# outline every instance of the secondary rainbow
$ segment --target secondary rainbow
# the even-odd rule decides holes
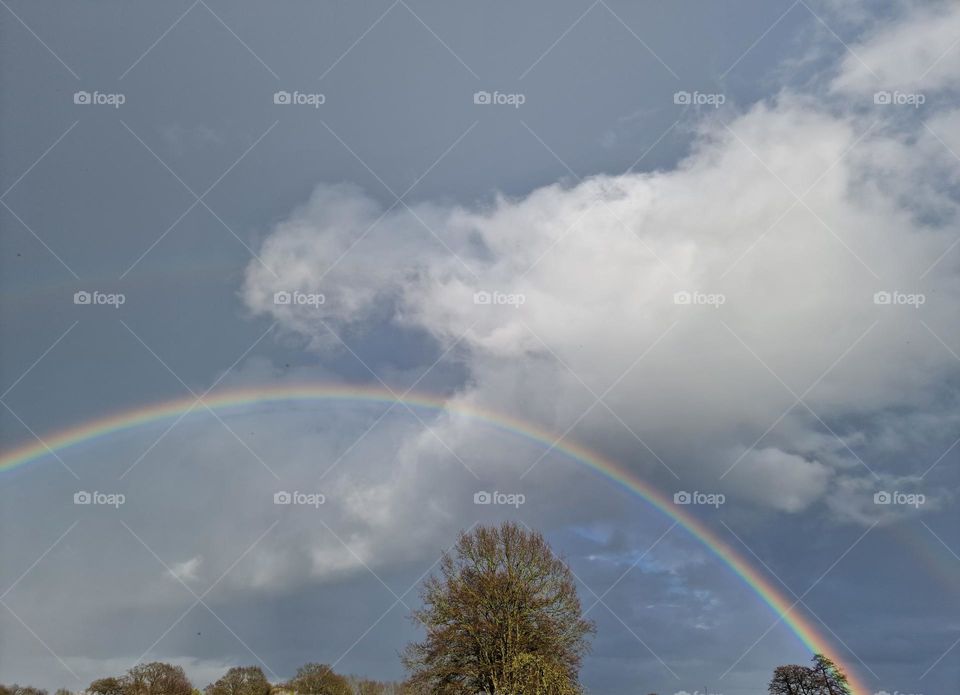
[[[444,411],[476,419],[496,428],[535,441],[585,465],[641,497],[680,525],[701,542],[749,586],[795,634],[811,652],[823,653],[842,666],[849,676],[854,695],[866,695],[870,692],[829,641],[810,620],[797,611],[795,602],[701,521],[625,467],[575,443],[557,440],[559,436],[535,424],[472,405],[427,394],[408,394],[399,401],[413,407]],[[55,452],[130,429],[184,417],[192,412],[205,409],[193,397],[153,403],[58,431],[37,441],[19,446],[0,456],[0,471],[7,471],[34,461],[39,461]],[[233,410],[255,405],[284,402],[336,400],[358,402],[397,403],[399,398],[385,389],[311,383],[222,390],[204,397],[203,403],[216,410]]]

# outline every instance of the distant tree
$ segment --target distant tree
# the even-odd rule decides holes
[[[9,686],[0,684],[0,695],[47,695],[47,691],[29,686],[22,686],[16,683]]]
[[[768,692],[772,695],[813,695],[812,670],[806,666],[798,665],[785,665],[776,667],[773,677],[768,686]]]
[[[823,654],[815,654],[812,659],[813,667],[794,665],[779,666],[775,669],[773,678],[768,685],[769,695],[851,695],[851,689],[846,675],[840,667]]]
[[[366,679],[357,679],[351,686],[353,691],[353,695],[386,695],[387,691],[387,686],[383,683],[374,680]]]
[[[87,688],[87,692],[96,695],[124,695],[125,691],[125,684],[124,679],[112,677],[108,677],[93,681]]]
[[[812,659],[813,665],[812,670],[814,686],[820,690],[814,691],[823,695],[850,695],[851,691],[847,676],[840,666],[822,654],[815,654]]]
[[[248,667],[234,667],[228,670],[226,674],[214,683],[208,686],[205,690],[206,695],[269,695],[271,688],[270,684],[259,667],[252,666]]]
[[[334,672],[329,666],[315,663],[309,663],[299,668],[295,676],[288,682],[287,687],[300,695],[353,695],[346,678]]]
[[[584,618],[572,574],[564,562],[555,556],[542,536],[509,522],[496,527],[479,527],[469,533],[462,533],[453,553],[445,553],[440,563],[440,576],[429,577],[421,591],[424,607],[412,615],[426,630],[426,641],[408,645],[403,661],[411,674],[408,685],[415,692],[444,695],[507,693],[511,695],[563,695],[579,692],[578,673],[582,657],[588,649],[587,637],[594,629],[593,624]]]
[[[14,695],[48,695],[48,691],[44,689],[40,689],[30,686],[20,686],[15,683],[12,687]]]
[[[181,667],[159,662],[154,662],[146,664],[140,664],[130,669],[124,679],[124,686],[123,695],[192,695],[193,687]]]

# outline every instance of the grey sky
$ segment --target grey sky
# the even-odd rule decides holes
[[[803,595],[801,610],[872,691],[943,694],[960,684],[958,457],[957,183],[960,14],[950,4],[899,2],[744,2],[356,3],[31,3],[8,0],[0,10],[0,190],[2,197],[0,420],[4,451],[106,415],[215,389],[325,382],[439,394],[531,422],[616,461],[668,496],[681,489],[724,492],[728,503],[696,514],[786,594]],[[258,663],[280,680],[306,661],[337,662],[338,671],[402,678],[397,652],[418,633],[406,618],[420,578],[463,527],[513,517],[539,529],[571,561],[586,606],[616,584],[591,613],[599,630],[582,678],[592,693],[762,693],[774,666],[810,658],[767,605],[702,545],[639,497],[536,442],[443,412],[340,400],[196,411],[161,438],[170,420],[91,441],[0,475],[0,681],[82,689],[93,677],[122,672],[139,658],[175,661],[202,687],[231,665]],[[274,506],[270,496],[278,489],[325,492],[323,508]],[[524,493],[523,507],[477,507],[470,502],[481,488]],[[73,505],[76,490],[121,492],[121,509]],[[277,306],[274,291],[324,292],[322,308]],[[874,505],[881,490],[925,494],[920,510]],[[523,293],[523,307],[476,307],[476,291]],[[122,307],[76,305],[79,290],[123,294]],[[724,306],[677,306],[675,292],[722,293]],[[74,103],[78,91],[124,95],[121,107]],[[324,95],[320,106],[273,103],[277,91]],[[479,91],[524,97],[522,106],[474,103]],[[875,304],[876,292],[924,297],[922,306]],[[678,105],[677,93],[709,101]]]

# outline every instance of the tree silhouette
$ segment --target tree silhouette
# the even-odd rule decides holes
[[[780,666],[775,669],[773,677],[768,686],[769,695],[850,695],[851,691],[846,675],[840,667],[823,654],[815,654],[812,659],[813,667],[798,665],[790,665]]]

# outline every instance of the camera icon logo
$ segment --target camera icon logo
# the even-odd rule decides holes
[[[479,91],[474,93],[473,100],[474,104],[481,105],[492,104],[492,97],[490,93],[486,91]]]
[[[86,505],[91,504],[92,500],[91,493],[84,491],[77,491],[73,496],[74,504],[81,505]]]
[[[673,499],[675,504],[680,505],[687,505],[691,503],[692,499],[690,493],[685,491],[679,491],[674,494]]]
[[[890,493],[886,491],[879,491],[874,494],[874,504],[888,505],[892,503],[892,497]]]
[[[273,494],[274,504],[281,505],[288,505],[292,503],[292,497],[291,493],[284,491],[280,491]]]
[[[479,491],[474,494],[473,498],[474,504],[481,505],[488,505],[492,503],[492,496],[490,492],[484,491]]]
[[[685,91],[679,91],[674,94],[673,100],[675,104],[680,105],[690,105],[692,102],[692,96],[689,92]]]
[[[484,291],[480,291],[475,293],[473,297],[474,300],[474,304],[481,305],[488,305],[492,303],[492,296],[490,292]]]
[[[286,91],[282,90],[274,93],[273,98],[273,103],[280,105],[286,105],[291,103],[291,93]]]
[[[91,93],[84,91],[79,91],[74,93],[73,99],[74,104],[83,105],[87,105],[91,103]]]
[[[874,303],[878,305],[890,305],[892,302],[892,294],[888,291],[879,291],[874,294],[873,299]]]
[[[688,291],[680,291],[673,294],[675,295],[673,297],[674,304],[681,305],[690,305],[692,302],[692,294]]]
[[[74,294],[73,299],[74,304],[79,305],[87,305],[91,304],[91,294],[86,291],[79,291]]]
[[[290,292],[284,291],[279,291],[274,293],[273,302],[277,305],[290,305],[292,296]]]
[[[878,105],[888,105],[892,103],[892,96],[891,92],[883,90],[885,91],[879,91],[874,94],[874,103]]]

